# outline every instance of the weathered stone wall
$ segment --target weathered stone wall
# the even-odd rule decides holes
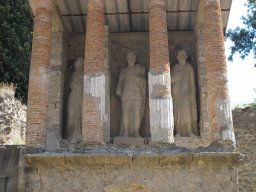
[[[47,149],[55,149],[59,148],[61,137],[62,139],[63,127],[63,111],[64,103],[64,94],[65,78],[67,66],[67,37],[63,31],[52,32],[52,40],[51,63],[50,75],[49,92],[49,99],[48,114],[48,118],[49,124],[48,122],[47,139]]]
[[[241,109],[237,109],[233,111],[233,116],[235,132],[237,144],[237,151],[238,151],[246,155],[246,159],[244,164],[240,167],[238,172],[239,178],[239,191],[247,191],[249,192],[256,191],[256,136],[256,108],[252,108],[248,107],[249,108]]]
[[[21,185],[25,178],[21,178],[20,176],[22,175],[23,167],[20,160],[23,153],[24,147],[25,146],[16,146],[12,145],[14,146],[0,146],[0,191],[3,192],[9,192],[24,191],[19,187],[24,185],[25,184]]]
[[[85,34],[68,34],[68,50],[67,57],[68,55],[68,60],[74,60],[78,58],[79,57],[83,57],[84,59],[85,47]]]
[[[0,146],[0,191],[14,192],[17,191],[73,191],[114,192],[137,191],[144,192],[193,191],[228,192],[233,191],[250,192],[256,190],[256,179],[255,175],[256,155],[255,151],[256,143],[256,110],[252,108],[246,108],[233,111],[234,124],[237,143],[237,152],[247,155],[243,163],[239,162],[241,157],[239,154],[229,153],[202,153],[190,152],[184,148],[180,148],[161,146],[143,146],[136,148],[121,148],[111,145],[107,147],[97,148],[87,148],[73,152],[49,153],[26,155],[27,162],[23,160],[24,151],[22,146]]]
[[[197,192],[204,191],[214,192],[218,191],[225,192],[237,191],[238,187],[237,180],[237,164],[240,158],[239,154],[226,153],[228,154],[218,153],[182,153],[178,154],[172,153],[161,154],[143,153],[135,155],[133,149],[123,149],[123,151],[115,154],[111,153],[107,154],[101,151],[99,155],[96,150],[91,149],[90,154],[84,153],[68,154],[43,154],[27,155],[28,163],[33,166],[28,175],[27,190],[44,192],[48,191],[79,192],[155,192],[161,192],[178,191],[176,192],[191,191]],[[166,149],[161,149],[166,152]]]

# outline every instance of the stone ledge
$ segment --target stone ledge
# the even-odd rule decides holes
[[[226,153],[222,152],[207,152],[193,153],[189,152],[181,153],[163,153],[159,154],[150,152],[138,154],[131,151],[131,153],[67,153],[69,152],[61,153],[47,153],[27,154],[25,155],[27,162],[30,166],[63,169],[81,169],[85,167],[89,168],[106,167],[138,168],[159,167],[169,167],[177,165],[188,166],[206,165],[210,165],[213,167],[219,167],[230,164],[232,166],[241,164],[244,160],[244,155],[234,152],[230,152]]]
[[[127,145],[136,146],[143,145],[147,143],[147,139],[146,138],[138,137],[127,137],[120,136],[116,137],[113,137],[113,143],[117,145]]]
[[[174,142],[177,146],[191,148],[206,147],[210,145],[211,141],[208,139],[204,139],[200,137],[176,137],[175,135],[174,140]]]

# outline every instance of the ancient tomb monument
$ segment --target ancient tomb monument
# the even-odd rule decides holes
[[[33,44],[30,69],[26,147],[25,160],[32,171],[28,173],[27,189],[34,191],[158,191],[186,191],[190,189],[193,191],[220,190],[228,183],[230,189],[236,189],[235,179],[230,180],[231,175],[236,173],[235,166],[239,160],[239,155],[233,152],[235,145],[235,139],[228,93],[226,61],[224,46],[224,36],[231,4],[231,0],[81,0],[74,1],[65,0],[29,0],[34,20]],[[159,181],[159,175],[168,175]],[[182,185],[181,180],[187,181],[188,185]],[[208,181],[215,180],[215,185]],[[201,178],[203,169],[205,175]],[[220,164],[217,159],[222,159]],[[190,154],[191,150],[196,152]]]

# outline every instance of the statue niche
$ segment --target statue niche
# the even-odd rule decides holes
[[[187,62],[188,56],[187,52],[184,50],[178,50],[177,57],[178,63],[173,67],[171,75],[172,81],[172,89],[174,117],[174,128],[176,133],[176,137],[181,136],[189,137],[198,135],[197,120],[197,111],[196,96],[195,77],[193,67]]]
[[[141,121],[144,115],[145,103],[146,92],[146,88],[145,69],[138,64],[135,64],[136,60],[136,56],[134,52],[129,52],[127,56],[128,67],[121,70],[117,87],[116,94],[121,97],[122,107],[122,117],[120,129],[120,136],[126,137],[131,136],[140,137],[139,133],[140,129]]]
[[[82,107],[83,87],[83,68],[84,62],[83,58],[78,57],[80,58],[77,58],[74,64],[74,71],[71,75],[69,83],[69,87],[70,91],[68,98],[67,107],[67,124],[66,122],[67,130],[67,139],[70,140],[74,141],[81,140],[82,134]]]

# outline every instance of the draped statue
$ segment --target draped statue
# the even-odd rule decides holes
[[[193,136],[198,135],[197,120],[196,92],[195,83],[195,77],[193,67],[187,62],[188,56],[187,52],[184,50],[180,50],[177,55],[178,63],[173,67],[171,75],[172,79],[172,92],[173,100],[174,108],[173,106],[174,114],[174,127],[176,132],[176,136]]]

